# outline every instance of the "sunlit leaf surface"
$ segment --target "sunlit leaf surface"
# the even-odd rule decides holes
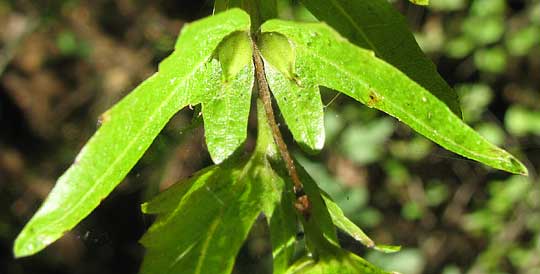
[[[271,90],[288,127],[294,138],[303,148],[309,152],[318,152],[324,145],[325,136],[324,125],[324,118],[323,107],[319,92],[316,84],[309,82],[300,83],[294,80],[295,50],[287,38],[277,33],[263,33],[259,40],[259,47],[265,62],[265,72],[268,83]]]
[[[397,68],[445,103],[457,116],[462,117],[456,93],[444,80],[438,73],[432,61],[425,56],[408,27],[405,18],[386,0],[371,0],[367,1],[349,0],[302,0],[301,2],[320,20],[328,24],[353,43],[361,47],[372,50],[376,56]],[[418,4],[427,4],[428,0],[413,0]]]
[[[421,5],[425,6],[429,5],[429,0],[408,0],[412,3],[417,5]]]
[[[468,126],[457,116],[440,100],[399,70],[374,55],[372,51],[365,50],[353,45],[325,24],[321,23],[298,23],[279,20],[269,20],[262,27],[262,32],[277,32],[287,37],[293,42],[296,52],[295,69],[294,74],[298,82],[314,82],[320,85],[340,91],[370,107],[379,109],[397,118],[418,132],[447,149],[495,168],[518,174],[526,174],[527,170],[518,160],[507,152],[490,143]]]
[[[289,268],[286,274],[326,274],[330,273],[349,274],[356,274],[360,273],[365,274],[391,274],[379,268],[350,252],[339,249],[335,249],[333,254],[325,254],[317,260],[311,258],[307,258],[299,261]]]
[[[212,83],[208,78],[220,78],[210,62],[216,48],[223,38],[236,31],[248,31],[250,26],[249,17],[244,11],[235,9],[193,23],[183,28],[173,53],[159,65],[159,71],[141,84],[137,88],[111,109],[103,114],[100,119],[101,127],[83,148],[70,168],[58,179],[57,183],[42,206],[25,227],[16,240],[14,248],[15,256],[20,257],[36,253],[60,237],[84,218],[100,203],[126,175],[150,145],[156,136],[175,113],[188,104],[198,104],[214,87],[208,85]]]
[[[273,235],[273,240],[284,253],[274,252],[279,261],[283,261],[283,269],[289,266],[288,258],[292,252],[283,241],[289,242],[287,234],[295,233],[295,218],[291,200],[281,200],[281,194],[284,190],[284,181],[271,167],[266,157],[273,154],[274,144],[265,119],[263,119],[260,127],[255,152],[248,161],[228,162],[206,169],[190,179],[178,183],[143,205],[143,211],[158,214],[158,218],[141,240],[147,251],[140,273],[230,273],[239,250],[256,218],[262,212],[272,217],[274,226],[285,229],[280,234]],[[259,118],[265,117],[263,111]]]

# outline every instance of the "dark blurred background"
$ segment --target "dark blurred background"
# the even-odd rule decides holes
[[[465,121],[494,143],[506,148],[526,163],[530,172],[529,178],[499,172],[446,151],[391,118],[328,90],[322,90],[326,115],[327,145],[320,155],[306,156],[296,149],[296,155],[318,182],[342,207],[348,216],[365,230],[378,243],[403,245],[403,251],[393,254],[383,254],[368,250],[342,235],[343,245],[384,268],[410,274],[501,274],[505,273],[540,274],[540,191],[537,173],[540,168],[540,0],[431,0],[431,7],[422,8],[401,0],[393,3],[406,16],[424,51],[434,60],[443,76],[459,93]],[[159,191],[211,163],[204,146],[202,128],[190,126],[193,113],[184,111],[175,116],[123,183],[83,222],[57,242],[35,256],[14,261],[11,250],[14,239],[80,149],[97,128],[97,117],[153,72],[160,60],[170,53],[182,24],[211,14],[213,1],[139,1],[135,0],[61,1],[0,0],[0,274],[37,273],[136,273],[145,251],[137,242],[153,219],[141,213],[139,205]],[[234,273],[269,273],[269,247],[267,231],[262,223],[257,223],[239,256]],[[313,20],[312,16],[296,3],[280,0],[280,17],[301,20]]]

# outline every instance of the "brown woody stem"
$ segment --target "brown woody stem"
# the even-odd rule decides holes
[[[271,100],[270,90],[266,79],[263,62],[258,48],[255,42],[253,42],[253,59],[255,70],[255,74],[257,82],[259,95],[260,99],[262,100],[268,123],[271,129],[274,141],[277,145],[279,151],[289,175],[293,183],[293,188],[296,198],[295,207],[304,217],[308,218],[310,214],[310,203],[308,197],[304,192],[303,185],[299,178],[294,162],[283,139],[282,135],[276,122]]]

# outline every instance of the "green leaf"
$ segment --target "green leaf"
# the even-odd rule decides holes
[[[218,45],[224,37],[236,31],[249,30],[249,17],[245,12],[236,9],[211,17],[197,21],[183,28],[174,52],[160,64],[159,71],[141,84],[132,92],[111,109],[100,117],[101,127],[83,148],[69,169],[62,175],[42,206],[28,223],[15,241],[14,252],[16,257],[28,256],[39,251],[60,237],[79,222],[95,208],[114,188],[126,175],[150,145],[156,136],[175,113],[186,105],[199,103],[205,90],[209,89],[206,78],[215,73],[208,63]]]
[[[417,5],[421,5],[425,6],[429,5],[429,0],[408,0],[412,3]]]
[[[322,197],[321,192],[315,181],[305,170],[301,165],[297,164],[296,167],[300,179],[304,186],[304,190],[309,199],[311,206],[311,215],[307,221],[303,223],[306,235],[306,239],[312,241],[311,246],[312,252],[320,251],[317,247],[323,239],[333,246],[339,246],[339,242],[337,236],[337,232],[333,223],[330,215]],[[317,235],[312,235],[315,237],[308,237],[312,234],[320,234],[324,236],[321,240]]]
[[[264,163],[263,158],[258,152],[251,160],[231,167],[227,163],[217,166],[215,171],[208,176],[199,176],[196,183],[200,182],[200,187],[185,194],[181,201],[166,191],[149,203],[146,207],[161,208],[172,206],[164,210],[141,240],[147,251],[140,273],[231,273],[236,256],[251,227],[266,204],[270,202],[274,203],[271,187],[275,184],[274,180],[282,180]],[[167,198],[159,197],[166,194]],[[178,192],[173,187],[172,192]]]
[[[251,49],[251,40],[246,32],[235,32],[223,40],[216,50],[216,54],[219,60],[212,60],[209,65],[213,69],[206,79],[208,87],[205,91],[202,100],[202,110],[207,148],[213,161],[218,164],[228,158],[243,143],[247,136],[247,127],[254,76]],[[215,77],[220,75],[223,77]]]
[[[507,152],[490,143],[468,126],[448,108],[445,104],[397,69],[378,58],[372,52],[357,47],[347,41],[336,32],[324,24],[318,23],[297,23],[278,20],[269,20],[262,27],[262,32],[278,32],[286,36],[295,43],[296,55],[296,73],[301,82],[315,82],[320,85],[340,91],[370,107],[379,109],[397,118],[418,132],[447,149],[495,168],[518,174],[528,174],[525,166]]]
[[[261,193],[260,185],[252,184],[248,181],[240,178],[242,171],[236,168],[219,167],[218,171],[203,182],[203,186],[192,192],[172,208],[169,208],[163,216],[160,215],[141,240],[147,250],[140,273],[229,273],[232,268],[235,256],[260,210],[257,203],[257,197]]]
[[[276,175],[273,171],[265,170],[265,175],[261,178],[265,178],[268,183],[269,187],[267,195],[272,198],[265,199],[263,206],[263,211],[267,218],[269,225],[272,248],[273,264],[273,274],[283,274],[291,263],[295,249],[297,229],[297,218],[293,204],[294,197],[290,183],[286,185],[286,181]],[[270,127],[260,98],[257,102],[258,134],[255,152],[275,160],[278,156]],[[264,166],[270,166],[269,161],[264,161]]]
[[[240,31],[241,32],[235,32],[224,38],[216,50],[218,59],[221,65],[225,82],[228,82],[234,79],[237,74],[248,66],[252,66],[252,44],[248,33]]]
[[[267,81],[286,123],[294,138],[301,146],[305,150],[309,152],[318,152],[324,145],[325,138],[323,106],[317,86],[312,82],[305,81],[301,83],[294,77],[294,61],[295,57],[294,50],[287,38],[278,33],[262,33],[260,41],[260,49],[265,62],[265,73]]]
[[[298,261],[287,270],[286,274],[324,274],[329,273],[352,274],[356,274],[360,273],[365,274],[391,274],[383,270],[360,257],[352,253],[337,247],[327,247],[328,251],[316,259],[312,258],[305,258]]]
[[[365,234],[361,228],[360,228],[349,219],[345,215],[342,209],[331,198],[328,194],[321,190],[321,195],[332,220],[333,224],[346,233],[361,243],[365,246],[385,253],[391,253],[399,251],[401,247],[400,246],[380,245],[376,245],[374,241]]]
[[[371,262],[386,269],[390,269],[396,272],[392,273],[423,273],[425,269],[426,262],[425,256],[420,250],[416,249],[405,249],[397,253],[389,254],[383,254],[379,252],[370,252],[366,255],[366,259]]]
[[[273,154],[275,149],[272,137],[268,127],[259,115],[259,131],[256,148],[249,161],[234,162],[230,160],[200,172],[190,179],[176,184],[142,206],[144,212],[159,213],[158,218],[141,240],[147,251],[140,273],[230,273],[236,256],[252,225],[262,210],[269,216],[277,214],[294,214],[294,209],[282,212],[273,208],[285,203],[285,199],[280,202],[281,194],[284,190],[284,181],[272,169],[266,157]],[[292,224],[287,217],[279,227],[284,228],[295,224],[294,218]],[[284,259],[290,255],[284,254],[278,256]],[[280,231],[285,236],[287,231]]]
[[[274,68],[284,75],[287,79],[294,80],[295,76],[294,74],[295,64],[295,54],[294,49],[289,39],[282,35],[278,33],[262,33],[259,38],[257,42],[259,48],[263,58],[266,64],[270,64]]]
[[[280,274],[285,273],[291,263],[292,258],[294,254],[296,241],[297,230],[297,217],[295,213],[294,202],[294,194],[289,190],[285,189],[281,194],[281,200],[275,207],[272,214],[267,214],[269,223],[271,243],[272,244],[273,268],[273,274]]]
[[[284,202],[282,201],[288,197],[282,197],[283,193],[288,190],[285,187],[285,181],[275,173],[271,167],[270,161],[275,161],[279,159],[279,155],[274,141],[272,132],[267,120],[266,113],[263,106],[262,100],[259,98],[257,101],[257,114],[258,126],[256,147],[255,147],[254,152],[260,159],[258,163],[268,168],[263,172],[267,173],[267,180],[269,187],[268,195],[272,197],[271,199],[267,199],[263,205],[263,212],[270,218],[274,213],[274,209],[280,207]],[[290,205],[292,208],[292,201]]]
[[[341,208],[330,198],[328,194],[324,193],[323,192],[322,196],[327,207],[333,223],[339,228],[367,247],[372,249],[375,245],[374,241],[367,236],[362,230],[346,217]]]
[[[304,273],[322,274],[331,273],[349,273],[354,274],[358,273],[373,274],[391,274],[376,266],[350,252],[341,248],[336,244],[328,241],[318,229],[317,223],[312,220],[308,220],[304,225],[306,232],[306,238],[311,240],[315,250],[313,254],[297,260],[285,273],[289,274]]]
[[[310,215],[306,218],[300,218],[303,225],[306,239],[306,243],[309,251],[309,257],[299,260],[287,269],[286,273],[358,273],[358,271],[367,271],[361,273],[383,273],[379,269],[360,258],[340,248],[335,228],[330,214],[328,210],[320,190],[315,182],[304,169],[303,167],[297,164],[297,169],[300,178],[303,183],[305,192],[309,198],[311,206],[310,211]]]
[[[353,43],[359,46],[373,51],[375,55],[397,68],[445,103],[456,115],[461,116],[457,95],[438,73],[433,63],[424,55],[407,26],[406,19],[385,0],[371,0],[367,1],[349,0],[302,0],[301,2],[320,20],[325,22],[334,28]]]
[[[311,204],[311,215],[307,218],[301,218],[304,228],[307,245],[310,251],[310,255],[294,263],[285,273],[289,274],[298,273],[369,273],[385,274],[386,272],[355,255],[341,248],[337,239],[335,228],[332,222],[331,212],[327,207],[327,200],[315,182],[304,169],[301,165],[297,165],[297,170],[300,178],[303,183],[305,192],[308,196]]]
[[[187,196],[194,191],[200,188],[211,178],[220,171],[219,167],[215,165],[201,170],[188,179],[180,183],[176,183],[149,201],[141,205],[142,212],[146,214],[156,214],[167,213],[181,202],[183,198]]]
[[[256,32],[261,24],[265,21],[277,17],[277,0],[216,0],[214,4],[214,13],[224,11],[236,7],[241,8],[250,14],[252,22],[252,28],[253,32]]]
[[[389,245],[377,245],[373,248],[376,250],[385,253],[393,253],[398,252],[401,250],[401,246]]]

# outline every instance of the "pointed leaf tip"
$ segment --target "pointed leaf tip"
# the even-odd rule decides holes
[[[107,119],[84,147],[73,165],[60,177],[52,191],[38,211],[26,225],[16,240],[13,251],[16,257],[28,256],[38,252],[70,230],[94,209],[122,180],[141,157],[173,115],[188,104],[199,104],[202,91],[206,90],[206,79],[210,73],[205,70],[205,66],[213,55],[219,43],[228,35],[237,31],[248,31],[250,27],[249,16],[239,8],[198,20],[183,28],[176,44],[176,50],[159,64],[159,71],[145,81],[107,112]]]
[[[398,119],[416,131],[447,149],[463,156],[477,161],[498,169],[519,174],[527,174],[526,168],[517,159],[507,152],[489,142],[461,120],[446,104],[397,68],[375,56],[370,52],[354,45],[344,39],[334,30],[325,24],[319,23],[307,23],[289,22],[281,20],[269,20],[262,27],[262,32],[278,32],[284,35],[293,42],[296,54],[295,67],[298,79],[303,83],[315,83],[341,92],[370,107],[378,109]]]
[[[513,166],[513,173],[525,176],[529,176],[529,173],[527,168],[522,162],[518,160],[514,157],[511,157],[510,160]]]
[[[398,252],[401,250],[401,246],[391,245],[378,245],[374,246],[374,249],[381,252],[386,253],[393,253]]]
[[[30,256],[35,254],[42,250],[53,242],[57,239],[57,237],[51,236],[42,236],[30,235],[27,233],[21,233],[16,239],[14,244],[13,253],[15,258],[20,258]]]

